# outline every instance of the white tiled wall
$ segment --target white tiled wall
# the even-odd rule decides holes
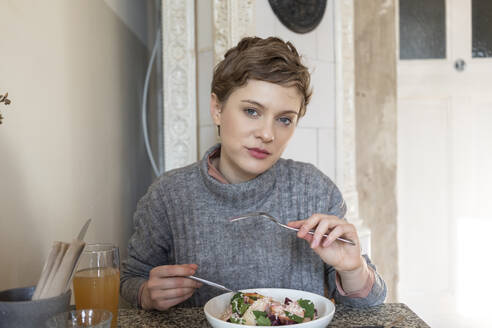
[[[335,75],[334,42],[334,10],[332,1],[328,1],[326,11],[322,21],[314,31],[306,34],[297,34],[284,27],[273,12],[267,0],[256,0],[255,16],[256,24],[256,35],[260,37],[277,36],[285,40],[291,41],[303,57],[312,74],[313,95],[305,116],[301,121],[283,156],[285,158],[290,158],[300,161],[312,163],[335,181]],[[197,30],[198,42],[198,76],[199,132],[200,158],[206,149],[216,142],[215,131],[209,114],[210,84],[212,77],[213,55],[212,0],[199,0],[197,4],[198,26]]]

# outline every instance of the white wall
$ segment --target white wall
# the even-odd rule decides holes
[[[131,220],[137,200],[141,197],[152,179],[141,136],[139,114],[143,82],[148,56],[146,47],[104,1],[66,0],[33,1],[0,1],[2,41],[0,45],[0,92],[8,92],[12,105],[2,111],[5,118],[0,128],[0,289],[36,284],[44,261],[54,240],[71,241],[87,218],[94,219],[85,238],[90,242],[113,242],[120,245],[123,257],[132,225]],[[124,1],[113,3],[113,9],[128,5]],[[149,2],[141,2],[139,6],[146,6]]]
[[[256,24],[256,35],[260,37],[277,36],[294,44],[312,73],[313,97],[307,109],[306,116],[302,118],[296,131],[285,152],[283,157],[311,163],[315,165],[335,181],[335,67],[334,44],[334,10],[332,1],[328,1],[324,18],[315,30],[306,34],[297,34],[284,27],[274,14],[267,0],[256,0],[255,14]],[[210,86],[213,69],[213,47],[212,2],[208,1],[197,1],[198,75],[199,133],[200,157],[206,149],[216,142],[216,129],[212,122],[209,112]]]

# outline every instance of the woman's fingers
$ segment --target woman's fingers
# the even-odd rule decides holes
[[[310,230],[314,230],[314,229],[318,224],[321,219],[321,215],[315,214],[305,220],[303,225],[299,227],[299,229],[298,236],[302,238],[307,235]]]
[[[359,246],[359,240],[355,226],[342,219],[335,216],[323,214],[315,214],[305,220],[293,221],[288,223],[288,226],[299,229],[297,236],[308,241],[315,252],[319,255],[323,262],[333,266],[336,270],[349,271],[360,266],[360,247],[354,247],[341,242],[333,243],[337,238],[342,237],[353,240]],[[308,232],[312,231],[312,235]]]
[[[187,278],[181,277],[171,277],[173,278],[150,279],[149,278],[148,287],[151,290],[160,290],[180,288],[198,288],[202,286],[202,283]]]
[[[310,243],[312,249],[320,246],[327,247],[338,237],[345,236],[348,238],[356,238],[356,232],[355,227],[346,221],[335,216],[322,214],[315,214],[305,220],[294,221],[288,222],[288,225],[299,229],[298,237],[304,239]],[[314,231],[314,233],[310,235],[309,231]],[[328,237],[323,236],[328,234]]]
[[[306,220],[300,220],[296,221],[291,221],[286,224],[289,226],[295,228],[299,228],[303,225]]]
[[[328,219],[320,219],[318,223],[314,232],[313,238],[311,242],[311,248],[315,248],[319,246],[324,234],[328,233],[329,230],[331,225]]]
[[[194,291],[189,293],[182,296],[170,299],[166,299],[158,300],[155,304],[155,309],[160,310],[166,310],[184,301],[192,296]]]
[[[326,237],[322,244],[323,247],[328,247],[334,241],[339,237],[343,236],[347,236],[349,238],[354,239],[355,233],[355,228],[352,224],[346,223],[342,224],[340,224],[335,227],[328,233],[328,237]]]
[[[196,264],[183,264],[179,265],[165,265],[156,267],[151,270],[149,274],[149,278],[163,278],[180,276],[184,276],[193,275],[198,267]]]
[[[182,264],[180,265],[166,265],[153,268],[149,274],[149,279],[144,286],[145,298],[151,302],[153,308],[161,310],[164,310],[182,302],[191,296],[197,288],[201,287],[202,283],[186,278],[186,276],[193,275],[198,267],[196,264]]]
[[[315,237],[316,235],[316,230],[318,230],[318,237],[323,235],[325,233],[331,228],[336,225],[336,222],[346,222],[339,219],[335,216],[320,214],[313,214],[312,216],[305,220],[296,221],[292,221],[288,223],[288,225],[299,229],[298,235],[301,239],[308,235],[309,231],[311,230],[315,231]],[[319,227],[320,222],[324,223]]]
[[[174,288],[172,289],[162,289],[152,290],[151,293],[151,298],[154,302],[158,302],[164,300],[171,300],[176,298],[180,298],[186,295],[191,294],[197,289],[195,288]]]

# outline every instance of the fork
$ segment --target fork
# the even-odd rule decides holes
[[[291,227],[285,224],[279,222],[276,218],[269,214],[265,212],[251,212],[240,216],[234,217],[229,219],[230,222],[233,222],[245,219],[252,217],[263,217],[267,218],[278,225],[284,228],[294,231],[299,231],[299,229],[297,228]],[[340,237],[335,238],[342,242],[347,243],[351,245],[357,245],[352,240]],[[308,234],[314,235],[314,231],[312,230],[307,232],[310,233]],[[328,237],[328,235],[324,233],[323,237]]]
[[[237,291],[230,289],[224,286],[219,284],[202,278],[197,277],[190,275],[192,276],[184,276],[187,278],[200,282],[205,284],[216,288],[225,291],[230,292],[237,293]]]

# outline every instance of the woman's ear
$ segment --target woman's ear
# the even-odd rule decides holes
[[[219,126],[221,125],[221,116],[222,106],[216,94],[212,92],[211,96],[210,109],[211,116],[214,123]]]

